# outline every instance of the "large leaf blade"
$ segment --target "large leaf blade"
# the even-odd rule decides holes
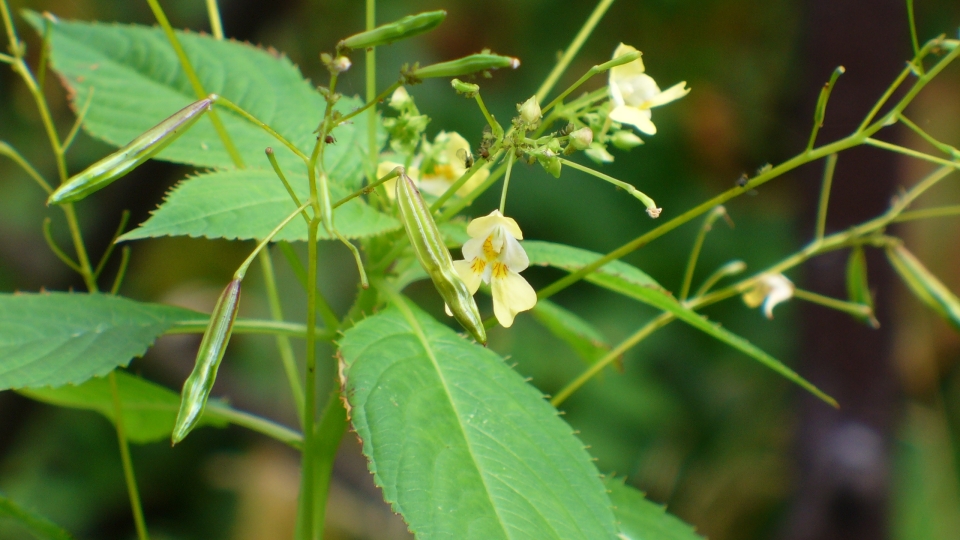
[[[122,236],[121,241],[163,236],[183,236],[236,239],[262,239],[297,207],[273,171],[247,169],[243,170],[221,170],[188,178],[173,189],[164,202],[144,224]],[[397,228],[401,225],[396,219],[373,209],[359,198],[355,198],[334,210],[335,225],[344,236],[351,238],[374,236]],[[307,240],[307,229],[303,220],[298,218],[289,223],[274,239],[288,241]],[[287,177],[301,201],[308,200],[309,194],[306,177],[302,175],[292,175]],[[342,187],[331,186],[331,193],[335,201],[348,193]],[[319,237],[330,238],[330,234],[321,228]]]
[[[121,404],[126,437],[133,443],[148,443],[170,438],[180,403],[179,394],[162,386],[124,372],[116,372],[117,389]],[[109,379],[97,377],[91,379],[80,385],[68,385],[57,388],[40,388],[19,390],[18,392],[32,399],[60,407],[75,408],[99,412],[112,422],[116,424],[116,411]],[[199,424],[223,427],[229,423],[211,408],[200,419]]]
[[[103,376],[118,366],[126,366],[133,357],[142,355],[156,338],[180,320],[194,320],[203,316],[192,311],[171,306],[143,303],[117,296],[98,294],[47,293],[43,294],[0,294],[0,390],[12,388],[31,388],[81,383],[95,376]]]
[[[156,27],[79,22],[60,20],[51,25],[51,65],[60,75],[77,109],[90,102],[83,126],[90,134],[115,146],[122,146],[197,98],[162,30]],[[286,57],[243,43],[187,32],[176,33],[206,92],[224,96],[274,129],[302,151],[308,154],[315,140],[314,131],[319,124],[325,107],[325,100]],[[158,159],[204,167],[230,167],[235,166],[209,121],[201,121],[160,153]],[[263,152],[267,146],[275,147],[277,158],[286,167],[303,169],[302,161],[266,132],[231,111],[218,107],[219,115],[241,154],[249,164],[268,165]],[[334,133],[339,142],[327,148],[324,161],[332,182],[353,189],[360,186],[361,141],[366,141],[366,122],[341,125]],[[360,106],[359,100],[345,97],[338,102],[337,109],[345,112]],[[41,32],[45,25],[36,13],[27,13],[27,20]]]
[[[612,513],[597,472],[581,444],[544,399],[493,352],[463,339],[398,296],[395,305],[348,330],[341,344],[345,390],[351,409],[351,418],[385,499],[402,515],[418,538],[494,539],[499,538],[612,538],[615,533]]]
[[[621,261],[613,261],[585,277],[585,280],[672,314],[680,320],[742,352],[813,394],[834,407],[838,406],[835,400],[778,360],[740,336],[733,333],[680,303],[668,292],[643,272]],[[533,263],[552,266],[572,272],[601,257],[601,255],[577,248],[535,241],[525,241],[523,245]]]
[[[27,530],[36,538],[43,540],[71,540],[73,537],[67,532],[46,518],[24,508],[8,498],[0,494],[0,518],[7,518],[12,519],[18,523]]]
[[[692,527],[667,512],[665,507],[649,501],[642,492],[626,485],[623,479],[607,478],[605,484],[614,507],[614,512],[619,522],[621,538],[625,540],[704,540]]]

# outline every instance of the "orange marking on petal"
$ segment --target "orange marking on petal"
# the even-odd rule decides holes
[[[492,245],[493,235],[490,235],[485,241],[482,248],[484,255],[486,259],[491,261],[497,258],[498,254],[494,249]]]
[[[484,270],[487,263],[482,258],[477,257],[472,261],[471,266],[471,270],[476,274],[482,274]]]
[[[496,279],[501,279],[507,276],[509,270],[506,264],[499,262],[493,262],[492,277]]]

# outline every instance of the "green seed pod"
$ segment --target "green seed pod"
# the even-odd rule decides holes
[[[515,69],[521,64],[517,58],[484,53],[472,55],[455,60],[434,64],[424,67],[416,67],[409,72],[409,77],[417,80],[429,78],[450,77],[455,77],[493,69],[509,67]]]
[[[916,297],[955,327],[960,330],[960,300],[910,252],[901,245],[886,248],[887,256],[894,268]]]
[[[396,198],[405,228],[418,259],[455,318],[479,343],[486,344],[486,332],[474,299],[467,286],[456,271],[449,251],[427,205],[413,182],[407,175],[403,173],[396,183]]]
[[[193,371],[185,381],[182,391],[181,404],[172,435],[173,444],[180,443],[195,426],[202,415],[211,390],[214,384],[218,368],[226,350],[237,314],[241,289],[241,279],[233,279],[223,291],[214,309],[202,339]]]
[[[431,30],[440,24],[446,17],[446,11],[439,10],[407,16],[391,23],[385,24],[368,31],[362,32],[346,38],[338,43],[337,47],[338,51],[367,48],[390,44],[396,41],[412,37]]]
[[[468,98],[474,98],[479,92],[479,86],[475,84],[467,83],[455,78],[451,80],[451,84],[457,93],[461,94]]]
[[[181,134],[195,123],[211,106],[217,99],[216,94],[211,95],[184,108],[138,137],[121,149],[92,165],[82,172],[74,176],[52,193],[47,202],[49,204],[60,204],[78,201],[99,190],[125,175],[141,164],[155,155],[175,140]]]
[[[857,317],[858,319],[874,328],[879,328],[879,323],[872,312],[874,305],[872,296],[869,289],[866,258],[862,246],[857,246],[851,250],[846,269],[846,283],[849,300],[854,303],[869,307],[871,312],[868,316]]]

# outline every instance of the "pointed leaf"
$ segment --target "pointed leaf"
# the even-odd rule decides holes
[[[603,337],[591,324],[572,312],[546,299],[538,301],[532,312],[535,319],[556,336],[570,345],[585,362],[591,364],[606,354],[612,348],[605,341]]]
[[[571,430],[537,391],[490,350],[463,339],[398,295],[394,305],[347,331],[341,343],[344,384],[352,419],[375,480],[396,512],[401,513],[418,539],[452,538],[486,540],[513,538],[561,539],[565,540],[614,538],[614,519],[596,468]]]
[[[850,250],[846,271],[846,282],[848,297],[851,302],[869,307],[871,311],[870,316],[856,316],[857,319],[874,328],[879,328],[879,323],[872,312],[874,307],[872,295],[869,289],[866,258],[862,246],[857,246]]]
[[[61,76],[78,111],[90,100],[90,107],[82,125],[90,134],[115,146],[122,146],[197,99],[163,31],[159,27],[77,22],[61,20],[51,25],[51,65]],[[325,100],[287,57],[243,43],[186,32],[176,33],[206,92],[222,95],[271,127],[308,155],[316,139],[314,133],[323,115]],[[366,146],[366,121],[340,125],[333,133],[338,142],[327,147],[325,165],[331,182],[351,191],[360,187],[363,150]],[[158,159],[212,168],[235,166],[209,120],[202,120],[160,153]],[[263,150],[270,145],[285,169],[304,170],[303,162],[271,136],[230,110],[217,106],[217,111],[247,165],[268,166]],[[346,112],[362,105],[358,99],[345,97],[337,103],[337,109]],[[39,14],[27,13],[27,20],[41,33],[44,26]]]
[[[0,389],[51,386],[82,383],[92,377],[105,375],[118,366],[126,366],[133,357],[142,355],[155,339],[179,320],[196,320],[205,316],[189,310],[157,304],[142,303],[121,297],[101,294],[48,293],[44,294],[0,294]]]
[[[694,528],[667,512],[665,507],[647,500],[642,492],[626,485],[623,479],[608,478],[605,482],[614,510],[615,515],[618,520],[622,539],[627,540],[705,540],[702,536],[695,533]]]
[[[297,207],[273,171],[247,169],[243,170],[221,170],[189,178],[176,186],[168,195],[165,201],[144,224],[120,237],[121,241],[163,236],[183,236],[236,239],[262,239]],[[374,210],[359,198],[355,198],[334,210],[335,225],[342,234],[351,238],[371,236],[399,228],[401,224],[394,218]],[[299,218],[289,223],[274,240],[294,241],[307,239],[307,229],[303,220]],[[310,197],[306,177],[301,175],[287,176],[302,202]],[[331,194],[335,202],[348,194],[346,190],[331,186]],[[320,237],[330,238],[329,234],[321,228]]]
[[[960,300],[908,250],[902,245],[886,249],[887,256],[894,268],[916,297],[960,331]]]
[[[675,300],[671,294],[640,270],[620,261],[612,261],[584,278],[585,280],[672,314],[687,324],[741,351],[835,407],[837,402],[780,362],[745,339],[725,329]],[[601,257],[601,255],[577,248],[537,241],[524,241],[523,245],[532,263],[554,266],[572,272]]]
[[[180,401],[180,395],[162,386],[118,370],[116,374],[119,395],[121,400],[126,438],[135,443],[147,443],[170,438]],[[115,423],[115,410],[112,391],[108,379],[97,377],[77,386],[68,385],[57,388],[43,388],[19,390],[20,394],[35,400],[58,406],[97,411]],[[210,425],[224,428],[228,422],[216,413],[215,409],[201,417],[200,425]]]
[[[71,540],[73,537],[67,532],[47,519],[39,515],[24,509],[15,503],[10,499],[0,494],[0,518],[10,518],[17,522],[39,540]]]

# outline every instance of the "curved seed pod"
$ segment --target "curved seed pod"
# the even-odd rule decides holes
[[[196,122],[211,106],[218,97],[213,94],[206,98],[191,104],[141,135],[122,148],[94,164],[82,172],[74,176],[52,193],[48,200],[48,204],[59,204],[78,201],[99,190],[125,175],[144,162],[155,155],[172,142],[182,133]]]
[[[493,69],[509,67],[515,69],[520,66],[520,61],[516,58],[492,54],[481,54],[472,55],[455,60],[434,64],[424,67],[417,67],[409,71],[409,76],[416,80],[429,78],[448,77],[455,77]]]
[[[894,268],[915,296],[960,331],[960,300],[910,252],[902,245],[886,248],[886,255]]]
[[[407,16],[391,23],[385,24],[368,31],[362,32],[341,40],[336,47],[341,51],[351,49],[369,48],[392,43],[396,41],[412,37],[431,30],[440,24],[447,15],[446,11],[440,10]]]
[[[486,332],[474,299],[467,286],[456,271],[449,251],[427,205],[413,182],[407,175],[403,173],[396,183],[396,197],[404,226],[418,259],[455,318],[479,343],[486,344]]]
[[[195,426],[202,415],[211,390],[214,384],[218,368],[228,344],[237,312],[241,289],[241,279],[233,279],[223,291],[211,315],[210,321],[203,336],[193,371],[184,383],[181,395],[181,403],[172,436],[173,444],[180,443]]]

